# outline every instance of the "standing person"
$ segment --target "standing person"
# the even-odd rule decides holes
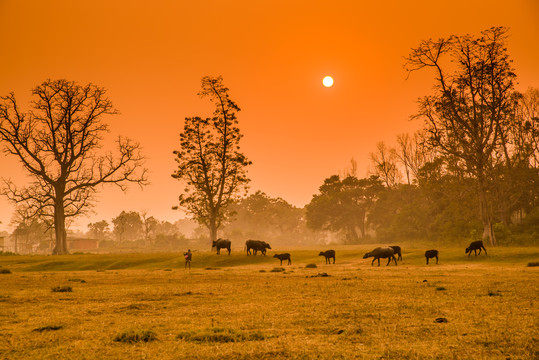
[[[185,268],[189,267],[190,270],[190,265],[192,258],[192,254],[189,248],[188,251],[184,253],[185,263]]]

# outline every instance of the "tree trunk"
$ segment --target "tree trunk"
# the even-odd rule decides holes
[[[483,230],[482,239],[489,239],[490,246],[497,246],[497,243],[493,229],[492,217],[492,213],[488,202],[486,190],[484,186],[481,180],[479,186],[480,208],[480,213],[483,225]]]
[[[213,242],[217,240],[217,224],[216,220],[214,216],[212,216],[209,221],[209,226],[208,226],[210,234],[210,241],[212,245],[213,243]]]
[[[65,216],[63,204],[63,197],[59,199],[56,199],[55,204],[54,223],[56,239],[55,246],[53,250],[53,255],[57,255],[68,254],[65,224]]]
[[[360,215],[360,222],[359,226],[361,234],[361,238],[364,239],[365,239],[366,233],[366,215],[367,214],[363,213],[361,214]]]

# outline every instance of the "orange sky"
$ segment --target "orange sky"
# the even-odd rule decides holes
[[[423,39],[469,33],[476,34],[491,26],[507,26],[511,28],[508,46],[518,77],[520,91],[539,84],[539,0],[430,1],[233,1],[110,1],[0,0],[0,95],[15,91],[20,104],[27,104],[30,89],[48,78],[64,78],[84,84],[90,82],[104,87],[121,115],[109,118],[113,135],[123,134],[141,142],[147,157],[151,184],[142,191],[134,186],[126,195],[113,187],[101,191],[96,215],[78,221],[74,226],[86,230],[86,223],[105,219],[109,221],[123,210],[146,211],[159,219],[173,221],[183,215],[171,209],[183,187],[170,176],[175,166],[172,153],[177,147],[184,116],[210,116],[211,108],[195,94],[200,90],[200,79],[206,75],[222,75],[234,101],[240,105],[240,127],[244,135],[242,148],[253,164],[249,170],[252,192],[259,189],[274,197],[281,197],[299,207],[307,204],[325,178],[345,168],[353,156],[359,163],[360,177],[367,174],[369,154],[380,140],[393,145],[396,134],[412,131],[422,125],[407,120],[416,109],[416,99],[430,91],[432,74],[416,73],[407,80],[402,58]],[[21,168],[15,160],[0,155],[1,176],[24,182]],[[0,230],[9,230],[12,208],[4,199],[0,199]],[[321,81],[325,75],[332,75],[336,81],[332,88],[324,88]]]

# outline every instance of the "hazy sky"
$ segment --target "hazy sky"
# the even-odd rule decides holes
[[[77,221],[76,226],[86,230],[86,223],[104,219],[108,221],[123,210],[145,211],[161,220],[174,221],[183,215],[172,210],[183,187],[170,176],[176,167],[172,151],[177,149],[185,116],[210,116],[212,110],[207,101],[199,99],[200,79],[206,75],[222,75],[233,99],[243,109],[239,114],[243,150],[253,164],[249,169],[252,191],[261,190],[274,197],[281,197],[297,206],[306,205],[325,179],[346,167],[352,157],[359,162],[359,176],[367,175],[370,154],[380,140],[392,145],[397,134],[414,131],[422,125],[408,120],[415,111],[417,98],[431,91],[433,75],[427,72],[414,74],[407,80],[402,58],[423,39],[445,37],[454,34],[476,34],[492,26],[510,26],[509,53],[514,61],[520,90],[539,85],[539,0],[367,1],[202,1],[110,1],[0,0],[0,96],[14,91],[21,105],[28,105],[31,89],[46,79],[66,78],[84,84],[91,82],[108,89],[108,94],[121,115],[107,118],[113,137],[122,134],[141,142],[148,160],[151,185],[141,190],[134,186],[125,194],[113,187],[101,190],[95,215]],[[25,180],[20,164],[2,154],[0,158],[0,175],[21,182]],[[12,208],[4,199],[0,199],[0,230],[9,230]],[[322,86],[324,75],[334,76],[335,84],[330,89]]]

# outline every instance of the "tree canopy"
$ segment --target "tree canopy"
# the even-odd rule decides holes
[[[206,76],[202,80],[202,89],[199,94],[202,98],[207,98],[216,105],[212,118],[190,117],[185,118],[184,128],[180,136],[180,150],[174,151],[175,159],[178,167],[172,176],[185,184],[184,193],[179,196],[179,205],[189,213],[200,223],[209,229],[211,242],[217,239],[217,231],[229,214],[228,208],[238,197],[242,190],[246,190],[249,179],[246,173],[246,167],[251,163],[241,151],[239,146],[242,136],[239,128],[236,113],[241,110],[236,103],[229,97],[229,89],[224,86],[222,77],[215,78]]]

